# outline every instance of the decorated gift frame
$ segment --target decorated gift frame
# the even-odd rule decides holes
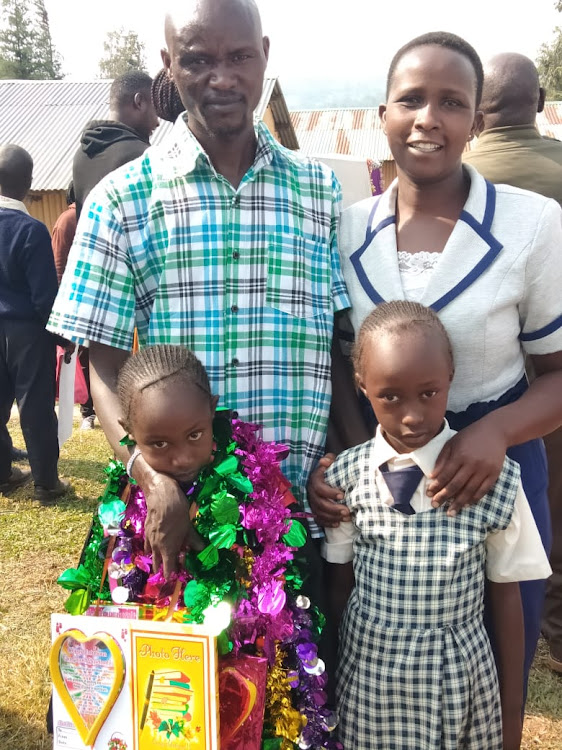
[[[218,688],[216,639],[200,626],[143,620],[125,619],[128,610],[124,607],[109,617],[53,615],[50,665],[53,687],[54,750],[82,750],[87,747],[96,750],[218,750]]]

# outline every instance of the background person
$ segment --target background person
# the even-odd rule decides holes
[[[45,225],[30,216],[23,202],[32,182],[33,161],[28,152],[15,145],[0,146],[0,492],[9,493],[33,477],[35,498],[43,504],[51,503],[70,490],[68,481],[59,479],[57,466],[59,453],[55,407],[55,361],[56,339],[44,329],[57,292],[57,280],[49,233]],[[12,466],[12,444],[7,427],[14,396],[18,406],[21,427],[28,453],[31,474]]]
[[[110,120],[96,120],[89,122],[81,137],[80,144],[73,161],[73,182],[76,200],[76,215],[78,219],[91,190],[104,177],[116,169],[143,154],[150,143],[150,136],[159,123],[151,98],[152,78],[142,71],[129,71],[114,79],[110,89]],[[94,428],[95,412],[91,395],[80,407],[82,419],[81,429],[88,430]],[[79,359],[87,386],[90,395],[89,352],[87,347],[81,347],[79,351]]]

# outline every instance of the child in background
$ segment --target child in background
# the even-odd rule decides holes
[[[181,346],[161,345],[144,348],[125,362],[118,377],[121,423],[128,435],[126,441],[135,447],[128,464],[128,472],[139,453],[154,470],[172,476],[186,493],[185,513],[189,512],[200,538],[202,551],[186,551],[185,568],[166,581],[161,570],[151,570],[152,559],[145,551],[144,528],[147,507],[141,489],[129,480],[124,466],[114,462],[108,471],[109,480],[77,570],[64,571],[58,583],[74,590],[65,607],[74,614],[85,612],[92,598],[115,604],[139,603],[141,616],[173,616],[174,621],[203,623],[218,630],[220,655],[233,651],[232,659],[259,656],[267,666],[263,739],[278,746],[284,737],[301,746],[342,750],[338,742],[329,738],[334,716],[326,706],[327,674],[316,650],[323,618],[302,589],[305,574],[296,549],[306,546],[306,530],[289,508],[294,500],[279,467],[287,448],[260,440],[257,427],[231,418],[228,410],[215,411],[219,397],[212,395],[204,367],[192,352]],[[126,504],[122,500],[124,487],[130,495]],[[223,715],[220,726],[228,727],[228,716]],[[111,582],[104,580],[105,569]]]
[[[523,622],[518,581],[547,578],[551,571],[522,487],[517,464],[507,458],[497,483],[479,503],[451,516],[445,508],[433,508],[425,488],[441,449],[453,433],[445,419],[448,393],[454,372],[452,348],[446,330],[433,311],[415,302],[398,301],[381,304],[363,321],[353,355],[357,384],[372,406],[379,424],[374,439],[342,453],[325,473],[328,483],[341,489],[354,522],[327,529],[323,554],[330,565],[332,602],[336,618],[341,616],[339,666],[336,684],[341,740],[346,749],[371,750],[393,747],[397,750],[517,750],[521,739],[523,648]],[[499,684],[491,648],[483,622],[483,597],[486,584],[490,588],[499,666]]]

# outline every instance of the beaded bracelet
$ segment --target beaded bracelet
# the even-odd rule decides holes
[[[127,475],[131,477],[131,473],[135,460],[141,455],[141,451],[137,446],[133,452],[130,457],[127,463],[126,468]]]

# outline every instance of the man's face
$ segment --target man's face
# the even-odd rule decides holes
[[[186,25],[175,23],[169,24],[167,36],[168,50],[162,52],[163,61],[178,89],[188,115],[188,125],[196,137],[204,140],[210,136],[224,141],[253,129],[253,113],[260,100],[269,47],[268,38],[262,38],[259,22],[241,3],[219,3],[213,6],[209,3],[201,7]]]

